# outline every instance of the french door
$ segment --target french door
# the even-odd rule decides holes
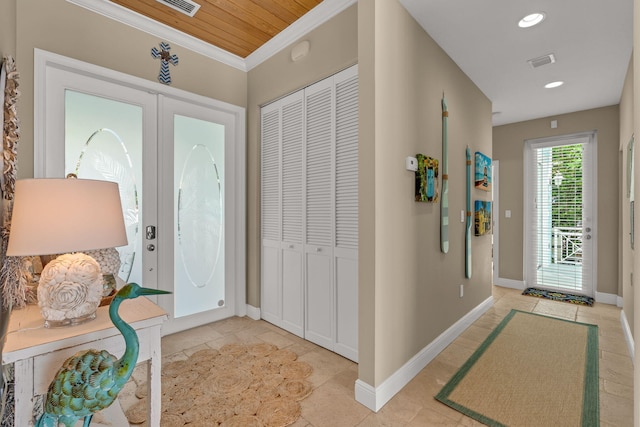
[[[529,140],[525,144],[525,285],[556,291],[594,296],[596,265],[594,261],[597,247],[595,177],[597,173],[595,155],[597,142],[595,132],[561,137]]]
[[[168,250],[162,251],[160,263],[168,277],[173,277],[173,292],[169,297],[174,316],[174,323],[183,329],[236,314],[234,296],[235,258],[233,249],[236,237],[233,232],[240,223],[233,210],[234,201],[237,196],[236,185],[229,171],[234,169],[234,117],[224,112],[183,100],[161,96],[160,105],[161,128],[160,141],[167,141],[160,153],[160,184],[163,189],[173,190],[160,192],[160,207],[159,222],[161,230],[172,230],[159,237],[159,245]]]
[[[236,244],[238,233],[243,234],[244,206],[238,199],[244,192],[242,175],[233,172],[243,153],[243,109],[234,110],[225,104],[173,91],[152,90],[131,83],[133,78],[117,75],[122,81],[102,75],[108,71],[70,60],[75,69],[50,65],[44,58],[40,67],[40,111],[45,132],[42,138],[36,137],[36,177],[61,177],[74,172],[78,177],[114,181],[119,184],[129,245],[118,249],[121,263],[119,278],[125,282],[136,282],[147,287],[169,290],[173,294],[158,297],[157,303],[169,313],[169,320],[162,326],[164,335],[238,314],[243,315],[244,303],[244,246]],[[97,73],[86,72],[86,66]],[[52,56],[66,64],[66,60]]]

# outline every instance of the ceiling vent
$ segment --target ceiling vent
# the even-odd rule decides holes
[[[174,9],[191,17],[193,17],[200,7],[200,5],[190,0],[157,0],[158,2],[163,4]]]
[[[551,64],[556,62],[556,60],[554,54],[550,54],[542,56],[526,61],[532,66],[530,67],[535,68],[533,69],[546,65]]]

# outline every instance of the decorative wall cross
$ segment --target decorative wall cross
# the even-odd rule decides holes
[[[178,56],[169,52],[171,48],[169,44],[165,42],[160,42],[160,50],[154,46],[151,50],[151,54],[153,58],[160,58],[161,61],[160,72],[158,76],[158,79],[161,83],[169,85],[171,84],[171,78],[170,74],[169,65],[170,64],[177,66],[179,61]]]

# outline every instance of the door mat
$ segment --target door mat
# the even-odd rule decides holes
[[[536,297],[571,303],[581,305],[593,306],[594,298],[582,295],[570,294],[546,290],[530,287],[523,291],[522,295],[528,295]]]
[[[202,426],[249,427],[253,426],[284,427],[296,422],[301,414],[301,401],[312,393],[312,383],[305,379],[313,372],[310,365],[297,359],[299,355],[288,349],[279,349],[274,345],[266,343],[229,343],[218,350],[209,348],[198,351],[185,360],[172,361],[163,365],[161,376],[162,390],[161,409],[161,426]],[[136,425],[141,424],[147,425],[147,384],[139,384],[135,394],[140,400],[127,409],[126,414],[130,424]]]

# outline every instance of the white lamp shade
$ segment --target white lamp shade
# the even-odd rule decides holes
[[[118,186],[115,182],[79,179],[28,179],[16,181],[16,185],[7,255],[18,256],[56,254],[122,246],[127,245],[127,240]]]

